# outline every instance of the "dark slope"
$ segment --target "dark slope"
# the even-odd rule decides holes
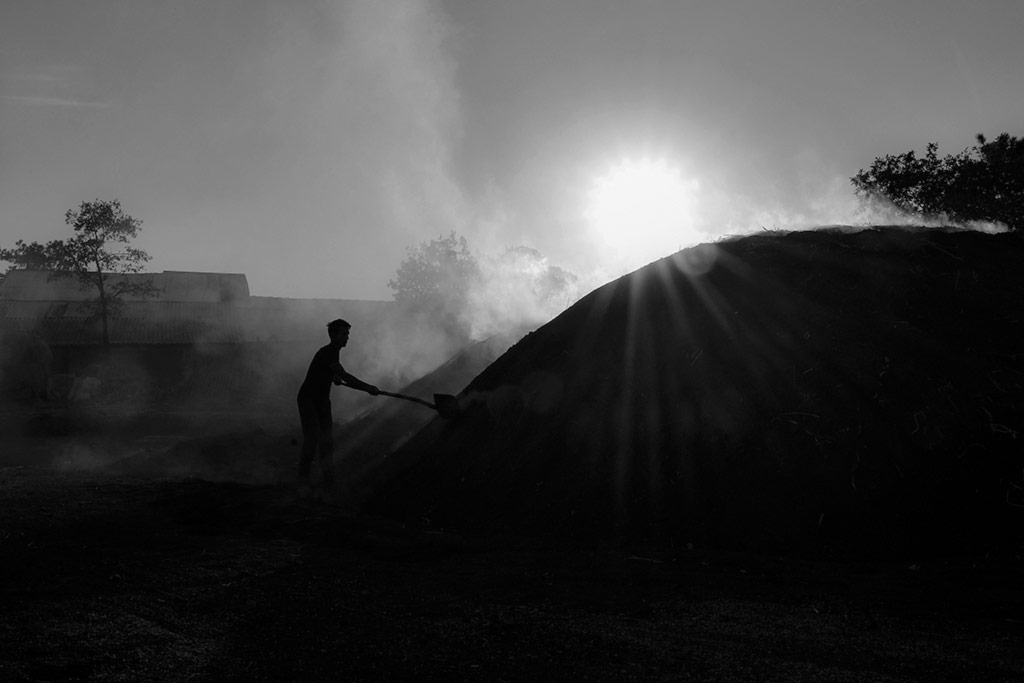
[[[882,228],[856,232],[828,231],[762,234],[682,251],[598,289],[508,351],[474,380],[462,397],[472,408],[461,421],[431,423],[379,467],[371,510],[399,516],[429,516],[434,523],[466,528],[661,539],[667,542],[768,549],[823,543],[863,550],[953,552],[1012,548],[1022,540],[1024,362],[1021,323],[1024,306],[1024,241],[1020,236]]]
[[[426,407],[399,399],[380,397],[376,400],[374,408],[335,429],[336,455],[336,471],[349,499],[359,499],[365,492],[361,482],[368,471],[431,421],[438,418],[436,412]],[[526,334],[524,330],[517,333],[498,335],[468,345],[439,367],[400,389],[396,392],[430,401],[434,393],[455,394],[462,390],[484,369],[510,347],[515,340]]]

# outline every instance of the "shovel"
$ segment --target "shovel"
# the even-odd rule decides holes
[[[418,403],[433,409],[437,411],[441,417],[448,419],[458,416],[461,412],[457,396],[446,394],[433,394],[434,403],[416,397],[379,390],[379,395],[406,400]]]

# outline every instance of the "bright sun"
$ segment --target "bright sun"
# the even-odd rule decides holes
[[[594,180],[590,188],[585,216],[591,228],[609,255],[623,266],[633,269],[695,243],[699,239],[694,224],[695,199],[699,184],[696,180],[684,178],[678,168],[660,160],[643,159],[618,163]]]

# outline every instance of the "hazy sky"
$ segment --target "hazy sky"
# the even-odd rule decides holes
[[[1017,0],[816,0],[680,1],[632,0],[0,0],[0,245],[65,237],[64,212],[87,200],[115,198],[144,225],[138,244],[153,256],[152,269],[245,272],[254,295],[389,299],[388,282],[409,246],[456,229],[481,251],[526,244],[576,272],[615,267],[644,234],[625,228],[626,240],[612,244],[594,231],[594,189],[612,169],[649,160],[675,173],[688,196],[674,247],[701,237],[793,224],[848,222],[854,209],[848,178],[876,157],[938,143],[941,154],[972,146],[975,133],[1024,135],[1024,3]]]

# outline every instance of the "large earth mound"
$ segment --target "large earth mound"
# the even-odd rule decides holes
[[[1024,239],[1016,234],[876,228],[765,233],[684,250],[594,291],[548,324],[526,337],[480,374],[460,396],[466,412],[456,420],[435,419],[374,470],[370,510],[459,528],[657,540],[671,544],[770,549],[817,546],[886,552],[970,552],[1019,549],[1024,536],[1024,346]]]

